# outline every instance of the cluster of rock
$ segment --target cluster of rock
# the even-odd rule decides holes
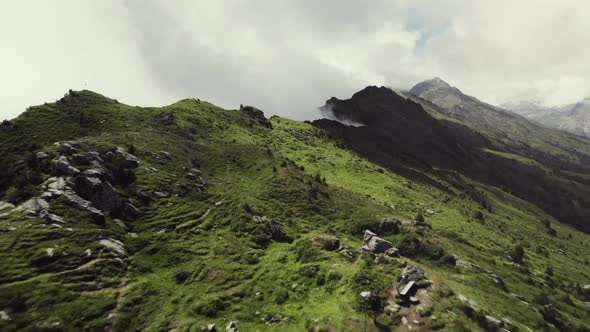
[[[395,249],[390,242],[379,237],[374,233],[367,229],[364,234],[362,243],[361,250],[362,255],[366,255],[370,254],[381,255],[379,254],[385,255],[389,257],[399,257],[399,251],[396,247]]]
[[[41,184],[42,194],[38,197],[34,197],[16,207],[15,211],[21,213],[27,217],[41,217],[51,223],[64,223],[63,218],[51,213],[49,201],[61,196],[66,197],[69,204],[78,209],[90,212],[97,223],[104,223],[105,216],[119,216],[131,219],[139,217],[142,213],[131,201],[124,199],[111,183],[116,179],[106,164],[116,161],[124,168],[138,168],[139,162],[136,157],[121,148],[102,154],[95,151],[82,152],[81,146],[77,141],[55,142],[58,155],[49,162],[49,170],[53,176]],[[41,161],[47,161],[50,157],[46,152],[39,152],[36,157]],[[84,167],[84,171],[79,170]]]
[[[227,332],[239,332],[239,330],[235,321],[230,321],[226,327],[225,330]],[[217,329],[216,324],[209,324],[200,328],[200,331],[205,332],[217,332]]]
[[[412,295],[418,287],[417,283],[421,281],[426,279],[423,269],[417,266],[407,266],[401,275],[401,279],[396,286],[397,296],[403,300],[408,301],[412,304],[416,304],[420,301]]]

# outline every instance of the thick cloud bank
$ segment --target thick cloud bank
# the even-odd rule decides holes
[[[344,1],[280,0],[172,1],[138,0],[72,1],[5,1],[0,6],[0,36],[2,40],[0,87],[0,118],[11,118],[22,112],[27,106],[53,100],[69,89],[91,89],[130,104],[160,106],[187,97],[198,97],[231,109],[241,104],[251,104],[263,109],[267,115],[275,114],[298,119],[319,117],[318,106],[331,96],[345,98],[368,85],[384,85],[405,90],[423,79],[439,76],[468,93],[490,103],[500,103],[522,99],[534,99],[550,105],[574,102],[590,94],[590,27],[590,4],[584,1],[562,0],[481,1],[453,0]]]

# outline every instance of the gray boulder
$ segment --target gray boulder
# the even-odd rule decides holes
[[[62,153],[63,154],[69,154],[75,152],[76,150],[70,143],[66,142],[55,142],[54,144],[56,147],[58,152]]]
[[[39,160],[45,160],[49,158],[49,155],[46,153],[42,151],[36,153],[36,158]]]
[[[80,172],[79,170],[71,165],[67,157],[63,156],[60,156],[60,157],[53,159],[51,163],[51,167],[54,173],[58,174],[75,175],[79,174]]]
[[[393,248],[391,243],[379,237],[374,233],[368,230],[366,230],[363,237],[363,243],[362,241],[361,251],[363,255],[371,253],[376,254],[382,253],[386,253],[388,249]]]
[[[0,211],[7,209],[12,209],[16,206],[13,204],[8,202],[0,201]]]
[[[489,315],[485,315],[485,319],[487,323],[496,327],[499,328],[503,327],[503,325],[504,325],[502,321],[494,317]]]
[[[46,223],[51,224],[61,224],[65,223],[65,220],[61,217],[55,214],[51,213],[46,210],[44,210],[40,213],[40,217],[44,219]]]
[[[230,322],[226,327],[226,332],[239,332],[239,330],[235,321],[230,321]]]
[[[119,147],[116,150],[116,154],[122,159],[123,163],[123,167],[128,168],[136,168],[139,166],[139,162],[135,156],[129,153],[123,149]]]
[[[40,215],[40,213],[48,209],[50,204],[42,198],[34,197],[24,202],[16,207],[13,211],[21,213],[25,216],[29,218],[34,218]]]

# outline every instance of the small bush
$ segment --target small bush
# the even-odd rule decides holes
[[[228,304],[218,298],[217,298],[208,302],[197,305],[194,310],[196,314],[197,314],[212,318],[216,317],[218,313],[222,311],[229,306]]]
[[[279,288],[275,293],[275,297],[274,299],[275,303],[281,305],[285,303],[289,298],[289,294],[287,290],[283,288]]]

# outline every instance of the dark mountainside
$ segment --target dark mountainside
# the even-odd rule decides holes
[[[332,120],[317,120],[314,124],[346,142],[350,148],[385,167],[397,170],[420,167],[426,170],[433,168],[452,185],[462,186],[453,180],[453,172],[458,172],[476,180],[505,190],[536,205],[562,221],[585,231],[590,231],[590,182],[576,177],[564,175],[569,172],[590,173],[590,166],[560,159],[556,162],[551,154],[542,149],[533,148],[533,140],[549,131],[518,116],[496,109],[462,93],[439,79],[419,83],[409,92],[441,105],[434,110],[462,121],[464,125],[456,122],[431,116],[416,102],[404,98],[387,88],[369,87],[355,94],[348,100],[329,99],[324,107],[331,110],[337,118],[344,118],[366,124],[361,127],[347,126]],[[570,146],[570,134],[562,133],[565,138],[559,147],[566,151],[590,151],[590,144],[579,142]],[[500,123],[505,121],[526,129],[527,135],[502,131]],[[516,152],[534,160],[535,164],[527,163],[501,154]],[[506,141],[515,143],[493,143],[499,137],[504,137]],[[590,155],[579,153],[580,160],[589,160]],[[452,110],[442,109],[452,104]]]
[[[590,238],[588,232],[589,142],[583,138],[546,128],[468,97],[440,82],[412,89],[419,96],[398,94],[386,88],[368,87],[347,100],[330,99],[324,109],[343,122],[364,124],[358,128],[327,119],[307,123],[276,117],[269,118],[251,105],[229,111],[192,97],[161,108],[131,106],[90,91],[70,91],[56,102],[29,107],[21,116],[0,125],[0,331],[363,331],[588,331],[590,327]]]
[[[569,105],[548,107],[542,105],[538,102],[530,101],[524,101],[516,103],[507,103],[498,106],[501,108],[506,109],[523,116],[530,120],[535,121],[551,128],[555,128],[567,131],[580,136],[590,137],[590,96],[580,101]]]

